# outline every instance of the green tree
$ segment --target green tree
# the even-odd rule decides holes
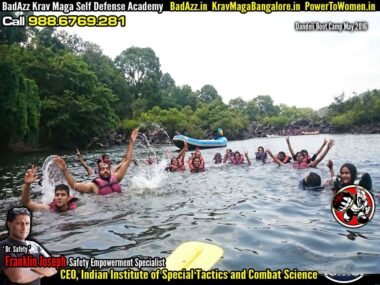
[[[198,98],[196,94],[194,93],[189,85],[183,85],[185,86],[176,87],[172,89],[170,93],[170,97],[173,98],[174,101],[178,107],[181,107],[190,106],[192,110],[195,110],[198,103]]]
[[[217,91],[213,86],[208,84],[203,86],[200,91],[196,92],[198,93],[199,101],[205,103],[209,103],[215,100],[223,101],[222,100],[222,99],[220,95],[219,95]]]
[[[279,110],[274,106],[272,98],[268,95],[260,95],[253,99],[253,100],[256,104],[258,110],[258,114],[260,117],[267,116],[273,116],[278,114]]]
[[[11,45],[15,43],[19,43],[26,42],[28,37],[27,34],[27,29],[26,27],[22,27],[4,26],[2,22],[4,17],[11,16],[9,17],[16,18],[22,16],[26,16],[30,14],[30,12],[19,12],[1,11],[0,14],[0,45],[3,44]]]
[[[247,106],[245,112],[247,114],[250,121],[255,121],[259,120],[260,116],[261,116],[261,112],[257,104],[256,100],[252,99],[253,100],[248,101]]]
[[[24,50],[19,53],[18,64],[23,70],[24,74],[35,81],[38,87],[41,103],[40,138],[43,143],[60,147],[71,147],[76,145],[80,146],[86,144],[91,138],[100,134],[106,133],[111,129],[116,126],[118,119],[112,106],[116,98],[110,89],[100,82],[94,72],[90,70],[88,65],[81,57],[68,52],[65,47],[58,52],[41,44],[32,49]]]
[[[123,51],[120,55],[115,58],[115,65],[123,72],[126,79],[132,89],[135,99],[146,99],[149,106],[152,107],[161,100],[156,96],[160,96],[159,90],[159,86],[162,75],[160,68],[160,64],[159,59],[151,48],[144,48],[132,47]]]
[[[99,47],[93,44],[85,43],[81,56],[88,65],[90,70],[95,73],[99,81],[112,91],[115,96],[113,107],[116,111],[119,117],[124,118],[126,117],[131,118],[133,114],[132,113],[132,102],[134,99],[133,92],[132,88],[128,84],[123,73],[117,69],[113,61],[108,57],[104,55]]]
[[[0,124],[2,132],[0,144],[6,145],[9,143],[23,142],[28,143],[36,143],[38,138],[38,127],[40,119],[40,101],[38,95],[38,88],[34,81],[26,78],[22,73],[18,65],[14,60],[18,48],[12,49],[2,48],[2,55],[0,59]]]
[[[174,80],[169,73],[164,73],[162,77],[160,83],[160,88],[167,91],[168,90],[170,90],[175,87],[175,82]]]
[[[228,105],[232,108],[235,109],[237,109],[242,112],[245,112],[249,104],[240,97],[237,98],[233,99],[230,100]]]

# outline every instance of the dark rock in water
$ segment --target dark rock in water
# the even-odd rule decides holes
[[[294,121],[289,124],[289,127],[293,127],[294,128],[299,127],[297,128],[304,127],[311,125],[312,122],[310,120],[306,119],[298,119]]]
[[[100,147],[103,148],[111,146],[120,145],[127,145],[129,138],[130,134],[122,130],[115,130],[110,133],[99,137],[94,137],[91,141],[86,148]],[[151,124],[147,125],[140,129],[140,134],[139,138],[143,141],[144,144],[170,144],[171,140],[166,131],[162,128],[156,125]]]
[[[150,143],[151,144],[166,144],[170,143],[170,139],[165,131],[161,130],[163,131],[156,131],[150,134],[148,132],[147,136],[148,140]]]
[[[96,142],[100,139],[96,137],[95,137],[93,138],[92,138],[90,142],[86,145],[86,149],[92,148]]]
[[[1,148],[1,152],[10,150],[15,152],[24,153],[42,152],[43,151],[47,152],[50,151],[50,153],[54,149],[48,146],[44,146],[36,144],[27,144],[23,142],[18,142],[16,143],[10,144],[6,147],[2,149]]]
[[[144,130],[145,135],[147,139],[150,144],[169,144],[171,143],[171,139],[168,134],[164,129],[160,127],[155,125],[153,125],[146,127]]]
[[[282,136],[297,135],[323,133],[331,133],[334,131],[329,123],[323,120],[318,121],[314,122],[308,119],[298,119],[283,127],[277,127],[270,125],[265,125],[261,123],[257,122],[252,122],[247,129],[247,135],[244,136],[244,138],[260,137],[273,136]],[[228,137],[232,140],[236,138]]]

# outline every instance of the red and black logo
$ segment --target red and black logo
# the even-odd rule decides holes
[[[335,194],[332,201],[332,205],[331,209],[334,216],[337,221],[344,226],[351,228],[358,228],[363,226],[367,223],[372,219],[375,212],[375,203],[371,193],[363,187],[354,185],[350,185],[341,189],[340,191]]]

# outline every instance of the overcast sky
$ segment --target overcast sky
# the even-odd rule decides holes
[[[134,12],[126,14],[128,26],[113,28],[66,28],[68,32],[77,34],[85,40],[98,44],[106,55],[114,58],[130,46],[152,48],[160,60],[162,71],[170,73],[177,85],[190,85],[194,91],[206,84],[212,84],[227,104],[229,100],[240,96],[247,101],[259,95],[270,95],[276,104],[283,103],[300,107],[310,107],[317,109],[327,105],[333,101],[333,97],[345,92],[347,97],[370,89],[380,88],[380,24],[379,13],[274,13],[270,14],[258,13],[248,13],[244,15],[237,12],[229,13],[206,12],[202,13],[186,13],[164,12],[163,14]],[[294,26],[295,21],[341,22],[367,21],[370,29],[366,32],[303,32],[295,31]]]

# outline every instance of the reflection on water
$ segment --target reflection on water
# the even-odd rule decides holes
[[[290,167],[278,167],[273,163],[264,164],[253,161],[252,167],[223,165],[214,167],[211,163],[214,153],[221,150],[206,150],[202,152],[205,158],[207,171],[199,174],[181,173],[167,173],[163,171],[165,163],[149,166],[143,163],[148,153],[145,149],[135,148],[135,158],[139,160],[139,166],[131,166],[123,183],[123,193],[106,196],[76,194],[80,199],[80,207],[74,211],[63,214],[34,213],[32,236],[43,244],[54,254],[73,256],[108,258],[124,258],[137,255],[165,257],[182,242],[191,240],[208,241],[220,245],[225,251],[223,259],[217,264],[220,269],[233,269],[252,268],[259,270],[284,268],[313,269],[325,273],[379,273],[380,253],[380,226],[378,209],[371,223],[362,228],[352,231],[338,224],[331,214],[330,205],[331,194],[329,190],[318,192],[301,191],[297,188],[298,182],[310,170],[294,170]],[[326,158],[334,160],[336,172],[344,162],[353,162],[360,172],[369,172],[373,178],[374,192],[378,192],[379,179],[380,135],[336,135],[336,144]],[[36,164],[41,169],[42,163],[49,154],[2,155],[0,189],[0,216],[5,217],[6,209],[19,203],[23,175],[27,165]],[[240,151],[248,151],[252,158],[259,144],[274,151],[286,150],[285,138],[262,138],[228,143],[228,147]],[[304,136],[290,138],[295,150],[306,148],[311,153],[319,148],[324,136]],[[89,179],[72,154],[67,153],[68,165],[77,180],[84,181]],[[174,147],[166,146],[153,149],[157,154],[168,161],[167,152],[176,155]],[[124,152],[124,148],[114,148],[108,151],[115,164]],[[93,167],[100,152],[82,153]],[[44,197],[38,185],[34,185],[31,196],[40,202]],[[325,160],[316,171],[324,178],[329,178]],[[6,228],[1,224],[0,233],[6,234]]]

